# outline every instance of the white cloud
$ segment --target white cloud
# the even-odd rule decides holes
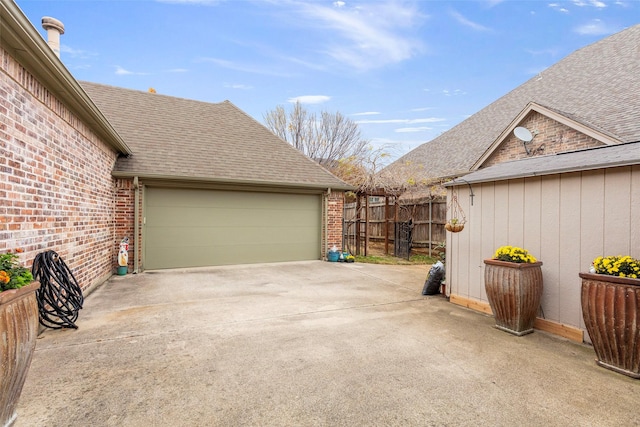
[[[560,4],[558,3],[549,3],[548,6],[549,7],[559,12],[564,13],[569,13],[569,10],[564,7]]]
[[[356,113],[352,114],[354,116],[362,116],[377,115],[382,114],[379,112],[364,112],[360,113]]]
[[[61,56],[68,56],[74,58],[88,59],[89,58],[97,57],[98,55],[95,53],[90,52],[72,48],[69,45],[61,44],[60,48]]]
[[[318,104],[326,102],[332,98],[330,96],[318,95],[307,95],[305,96],[301,96],[290,98],[289,97],[288,102],[293,103],[299,102],[302,104]]]
[[[275,69],[271,69],[267,66],[248,64],[241,64],[218,58],[205,57],[197,59],[197,62],[206,62],[214,64],[220,67],[242,72],[266,75],[281,77],[290,77],[292,73],[286,72],[282,72]]]
[[[253,89],[253,86],[242,84],[233,84],[225,83],[224,86],[226,88],[237,89],[244,90],[248,90]]]
[[[408,127],[406,128],[401,128],[395,129],[395,132],[400,133],[411,133],[428,131],[434,129],[430,127]]]
[[[445,121],[446,119],[442,118],[430,117],[432,118],[410,119],[392,119],[370,120],[359,120],[355,122],[358,124],[410,124],[429,123],[433,123]]]
[[[590,22],[586,24],[576,27],[573,31],[578,34],[583,35],[594,35],[598,36],[612,34],[618,31],[618,29],[607,25],[599,19],[595,19]]]
[[[135,72],[127,70],[120,66],[116,66],[116,69],[115,74],[118,75],[147,75],[150,73],[139,72]]]
[[[181,73],[188,72],[188,69],[180,68],[173,68],[175,69],[171,69],[167,70],[167,72],[172,73]]]
[[[457,96],[464,95],[468,94],[464,91],[459,89],[456,89],[452,91],[445,89],[441,92],[446,96]]]
[[[348,7],[346,3],[338,7],[328,7],[316,2],[297,3],[302,19],[298,23],[307,27],[316,29],[325,34],[324,39],[326,46],[318,48],[321,52],[348,66],[361,70],[372,69],[403,61],[423,52],[423,45],[419,38],[411,36],[424,17],[415,6],[396,1],[378,1],[359,4],[357,7]]]
[[[468,19],[458,12],[454,10],[450,10],[450,15],[457,21],[461,24],[470,28],[476,31],[487,32],[492,31],[491,29],[480,24],[474,22]]]
[[[597,0],[573,0],[572,2],[575,6],[580,7],[587,7],[589,6],[599,8],[606,8],[607,6],[604,2]]]

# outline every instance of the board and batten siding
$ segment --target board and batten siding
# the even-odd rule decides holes
[[[557,325],[558,330],[565,328],[584,331],[584,340],[589,341],[583,321],[580,300],[581,283],[578,272],[587,272],[595,256],[628,255],[640,259],[640,165],[630,166],[472,184],[474,196],[472,206],[469,186],[465,184],[448,188],[449,200],[455,191],[459,203],[467,218],[464,230],[458,233],[447,233],[446,275],[451,294],[451,301],[490,313],[484,285],[484,259],[491,258],[498,246],[509,245],[523,247],[543,262],[544,289],[539,317]]]

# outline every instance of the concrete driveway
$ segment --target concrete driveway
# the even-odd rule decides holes
[[[539,332],[519,338],[493,328],[493,318],[451,304],[441,296],[423,297],[421,291],[428,267],[330,263],[320,261],[151,272],[113,278],[88,297],[78,320],[79,330],[46,330],[40,337],[18,410],[17,427],[50,426],[618,426],[640,426],[640,382],[596,366],[593,349]]]

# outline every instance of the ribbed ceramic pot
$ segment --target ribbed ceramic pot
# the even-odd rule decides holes
[[[541,267],[543,262],[529,263],[515,263],[490,259],[486,259],[485,264],[485,288],[490,305],[495,318],[497,328],[518,336],[533,333],[533,325],[537,315],[543,290],[543,281]]]
[[[640,379],[640,280],[599,274],[579,273],[582,280],[581,295],[581,301],[584,322],[595,351],[598,365],[635,378]]]
[[[4,427],[12,425],[17,417],[16,408],[31,362],[35,348],[38,330],[38,307],[35,292],[40,287],[40,283],[36,281],[22,288],[0,292],[0,426]]]

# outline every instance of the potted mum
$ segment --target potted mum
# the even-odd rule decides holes
[[[584,322],[597,356],[596,363],[601,366],[634,378],[640,378],[640,261],[629,256],[615,256],[597,257],[593,262],[593,266],[590,273],[578,273],[582,280],[581,293],[581,302]]]
[[[35,293],[40,286],[39,282],[33,280],[31,272],[26,268],[21,266],[17,254],[5,253],[0,256],[0,415],[0,426],[6,426],[11,425],[17,417],[16,410],[18,402],[31,362],[36,343],[38,328],[38,308]]]
[[[533,326],[540,304],[543,288],[543,281],[541,269],[542,264],[526,250],[518,247],[508,246],[499,247],[492,258],[484,260],[485,268],[484,276],[486,293],[495,319],[497,328],[518,336],[524,335],[533,332]]]

